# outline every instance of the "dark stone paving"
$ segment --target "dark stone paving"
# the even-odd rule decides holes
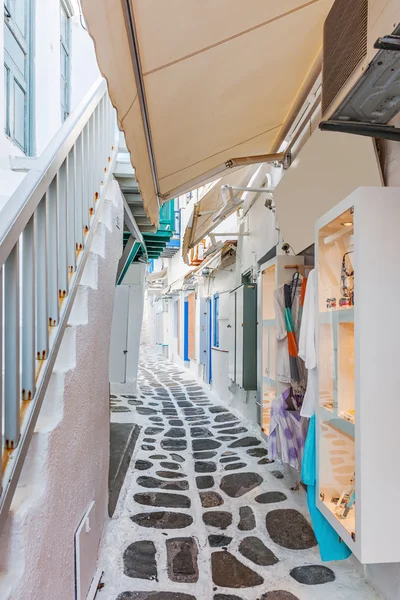
[[[265,456],[268,455],[268,450],[264,448],[251,448],[246,451],[246,453],[253,457],[257,457],[260,458]]]
[[[176,427],[178,428],[172,428],[165,433],[165,437],[174,438],[182,438],[186,436],[186,433],[184,428],[180,428]]]
[[[197,477],[196,478],[196,482],[198,489],[205,489],[212,488],[214,485],[214,478],[211,476],[199,476]]]
[[[228,547],[232,540],[232,538],[224,535],[211,535],[209,536],[208,537],[209,545],[212,547]]]
[[[193,519],[190,515],[183,513],[161,511],[159,512],[143,513],[132,516],[131,520],[142,527],[160,529],[176,529],[185,528],[192,524]]]
[[[278,503],[287,500],[287,499],[286,495],[281,492],[266,492],[256,497],[255,500],[257,503],[264,504]]]
[[[233,588],[246,588],[261,585],[264,581],[263,577],[243,564],[233,555],[225,550],[221,552],[214,552],[211,557],[212,567],[212,575],[214,583],[222,587]]]
[[[213,440],[205,439],[197,439],[193,440],[192,445],[193,451],[197,451],[210,450],[215,449],[221,447],[221,443],[217,441]]]
[[[149,462],[151,461],[143,460],[137,460],[135,463],[135,468],[139,470],[147,470],[153,466],[153,463]]]
[[[239,508],[239,513],[240,521],[238,527],[239,530],[244,531],[249,531],[255,528],[256,523],[255,518],[253,511],[250,507],[247,506]]]
[[[166,543],[167,547],[167,556],[168,574],[171,581],[175,581],[181,583],[193,583],[197,581],[199,577],[198,564],[198,551],[197,544],[194,538],[176,538],[172,539],[168,539]]]
[[[228,512],[222,511],[210,511],[203,514],[203,520],[206,525],[210,526],[224,530],[228,528],[232,523],[232,514]]]
[[[224,433],[231,435],[236,434],[246,433],[248,431],[246,428],[242,427],[238,427],[234,428],[228,428],[224,429]]]
[[[137,409],[136,407],[136,412],[141,415],[153,415],[157,414],[157,411],[154,409],[149,408],[145,407],[138,407]]]
[[[298,582],[305,585],[319,585],[335,581],[335,576],[334,572],[330,569],[326,567],[318,565],[311,565],[309,566],[297,567],[290,572],[290,576]]]
[[[299,600],[298,598],[289,592],[285,591],[273,591],[262,595],[259,600]]]
[[[246,463],[238,462],[240,463],[234,462],[236,463],[226,465],[225,467],[225,471],[228,471],[241,469],[246,467],[247,466]]]
[[[225,502],[219,493],[212,491],[208,491],[210,492],[200,492],[200,497],[201,503],[204,508],[207,508],[214,507],[222,505]]]
[[[124,573],[128,577],[151,580],[157,579],[156,547],[152,541],[139,541],[133,543],[128,546],[123,555]]]
[[[157,470],[156,475],[163,478],[172,479],[180,479],[186,477],[186,475],[185,474],[173,471],[158,471]]]
[[[320,563],[315,536],[306,517],[304,490],[292,491],[289,487],[293,484],[280,468],[271,468],[266,443],[254,433],[254,428],[222,405],[215,406],[195,380],[188,381],[181,371],[157,355],[140,366],[139,378],[140,394],[127,398],[119,396],[112,399],[112,410],[126,409],[142,429],[137,455],[131,465],[132,481],[130,493],[126,494],[122,523],[128,522],[129,530],[125,524],[120,539],[125,541],[118,561],[113,597],[105,595],[105,600],[245,600],[297,600],[305,598],[307,586],[322,586],[321,598],[325,597],[324,585],[335,585],[335,572]],[[301,496],[303,504],[300,510],[280,508],[288,500],[291,506],[298,506],[297,498]],[[206,560],[210,562],[207,571],[212,575],[208,582],[201,572]],[[365,600],[377,600],[366,585]],[[352,581],[346,573],[344,585],[351,587]],[[117,540],[114,519],[112,540]],[[132,581],[131,585],[124,583],[124,575]],[[105,568],[106,591],[109,573]],[[293,552],[279,553],[279,547]],[[146,585],[140,586],[140,580],[147,580]],[[354,587],[361,587],[359,578]]]
[[[137,503],[148,506],[170,508],[191,508],[191,500],[187,496],[178,494],[172,494],[160,492],[153,492],[151,493],[138,493],[134,495],[134,499]]]
[[[266,517],[266,524],[267,530],[272,540],[280,546],[293,550],[299,550],[311,548],[317,544],[313,530],[302,514],[295,510],[291,509],[278,509],[268,513]]]
[[[118,596],[116,600],[196,600],[195,596],[184,593],[174,592],[124,592]]]
[[[181,439],[167,438],[166,438],[161,441],[161,447],[163,450],[167,450],[171,451],[175,450],[179,451],[186,450],[187,446],[187,444],[186,440]]]
[[[212,462],[204,461],[195,461],[195,472],[200,473],[212,473],[216,471],[217,469],[216,463]]]
[[[184,491],[189,489],[189,485],[187,481],[183,481],[171,482],[160,480],[153,477],[143,476],[138,478],[137,482],[139,486],[147,488],[155,488],[175,491],[182,490]]]
[[[261,441],[254,437],[248,436],[250,437],[245,437],[238,440],[229,445],[230,448],[237,448],[251,446],[256,446],[262,443],[261,442]]]
[[[175,470],[179,470],[181,468],[180,465],[174,462],[164,462],[164,461],[160,463],[161,464],[159,465],[165,469]]]
[[[172,459],[180,463],[181,463],[185,462],[185,458],[178,454],[172,453],[170,455]]]
[[[215,417],[215,422],[218,423],[224,423],[238,421],[237,417],[231,413],[225,412]]]
[[[229,594],[217,594],[213,596],[213,600],[242,600],[241,598],[235,595]]]
[[[236,456],[227,456],[229,457],[224,457],[220,459],[221,464],[222,463],[237,462],[237,460],[238,460]]]
[[[194,452],[193,454],[193,458],[196,460],[201,460],[210,459],[216,456],[217,454],[217,452],[211,451],[203,451],[205,452],[199,451],[201,452]]]
[[[191,436],[194,438],[202,438],[213,437],[213,434],[207,429],[203,427],[192,427],[191,430]]]
[[[239,545],[239,552],[246,558],[259,566],[271,566],[279,562],[279,560],[270,549],[269,550],[259,538],[251,536],[242,540]]]
[[[144,434],[150,436],[155,435],[162,432],[163,430],[163,428],[155,427],[149,427],[145,429]]]
[[[255,473],[240,473],[238,474],[232,474],[224,476],[221,481],[220,487],[228,496],[236,498],[240,497],[244,495],[260,485],[264,479],[259,474]]]

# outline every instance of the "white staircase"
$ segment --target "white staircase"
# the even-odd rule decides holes
[[[80,521],[91,503],[95,503],[90,552],[95,558],[103,524],[107,511],[108,489],[109,392],[108,361],[116,272],[122,248],[123,216],[122,196],[112,174],[117,154],[115,116],[106,91],[105,81],[100,81],[64,124],[42,157],[26,164],[30,170],[0,215],[0,265],[3,288],[0,305],[3,310],[1,336],[3,348],[0,405],[2,410],[3,474],[0,502],[0,599],[72,600],[76,597],[74,536]],[[83,567],[86,580],[92,564],[87,560]]]

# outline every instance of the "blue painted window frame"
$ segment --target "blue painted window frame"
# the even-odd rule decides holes
[[[215,294],[213,300],[213,346],[217,348],[219,348],[220,341],[219,336],[219,294]]]
[[[178,311],[178,302],[176,299],[173,303],[174,317],[174,337],[177,338],[178,338],[178,322],[179,318]]]
[[[32,4],[31,0],[4,0],[4,77],[5,133],[8,138],[26,154],[33,154],[32,115],[33,98],[32,89],[32,45],[33,33]],[[18,96],[22,101],[17,108],[17,102]]]
[[[189,316],[189,305],[187,297],[184,301],[184,361],[189,361],[189,338],[188,334]]]
[[[70,114],[70,101],[71,73],[70,57],[71,49],[71,33],[70,20],[71,14],[65,3],[61,0],[60,5],[60,96],[61,122],[63,123]]]

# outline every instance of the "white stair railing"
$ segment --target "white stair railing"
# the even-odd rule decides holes
[[[4,525],[29,446],[59,348],[88,255],[104,197],[105,186],[112,172],[117,152],[117,133],[115,113],[108,96],[105,81],[101,80],[95,84],[82,102],[64,123],[43,154],[37,159],[19,159],[21,169],[28,162],[30,170],[0,213],[0,416],[3,468],[0,501],[0,530]]]

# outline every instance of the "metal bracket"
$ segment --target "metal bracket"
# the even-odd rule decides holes
[[[395,51],[400,52],[400,35],[391,34],[380,38],[375,42],[374,47],[375,49],[384,50]]]
[[[291,152],[288,152],[285,156],[283,160],[280,164],[282,164],[284,170],[286,170],[291,166],[292,162],[292,156]],[[279,166],[279,162],[278,165],[276,166]]]
[[[319,129],[323,131],[332,131],[352,134],[400,142],[400,129],[394,126],[373,124],[355,121],[348,121],[330,120],[328,121],[322,121],[319,126]]]

